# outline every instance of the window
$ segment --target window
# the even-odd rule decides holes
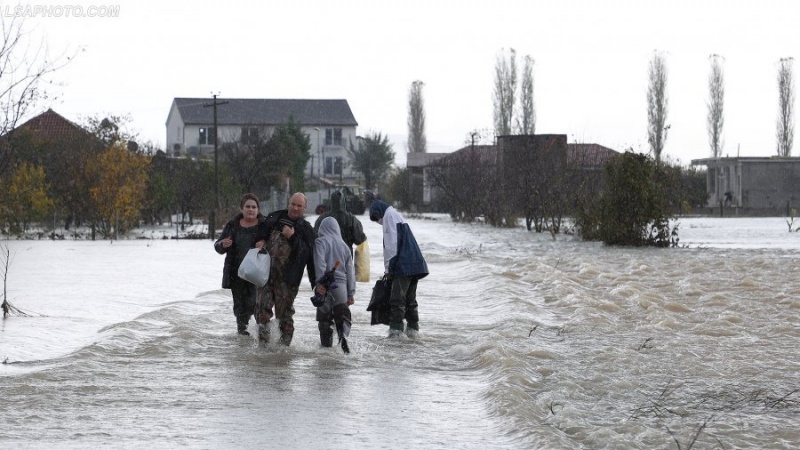
[[[325,145],[333,145],[342,146],[342,128],[327,128],[325,135]]]
[[[325,166],[324,170],[326,175],[341,175],[343,167],[343,157],[325,157]]]
[[[336,175],[342,175],[343,167],[343,158],[341,157],[336,157],[334,160],[334,168],[333,166],[334,172],[332,172]]]
[[[213,145],[215,141],[216,137],[216,131],[214,127],[201,127],[199,130],[199,134],[198,145]]]
[[[252,145],[257,143],[259,138],[258,129],[255,127],[242,127],[241,132],[240,143]]]
[[[182,137],[181,126],[177,126],[176,131],[177,131],[176,136],[177,136],[176,141],[179,143],[183,142],[182,141]]]

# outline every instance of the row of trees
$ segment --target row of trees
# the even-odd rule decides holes
[[[493,99],[493,112],[494,132],[495,136],[500,136],[514,134],[526,135],[535,133],[536,123],[536,116],[534,96],[534,84],[533,71],[534,61],[529,55],[523,56],[523,65],[520,88],[518,93],[517,55],[515,49],[511,48],[507,52],[503,49],[497,57],[495,68]],[[516,108],[518,99],[520,108]]]
[[[430,180],[441,195],[441,202],[438,206],[456,220],[470,222],[480,217],[493,226],[517,226],[519,219],[524,218],[528,230],[560,232],[566,217],[571,217],[587,239],[607,238],[610,243],[619,243],[612,235],[629,236],[616,228],[615,222],[624,217],[645,217],[644,221],[659,230],[654,236],[663,244],[665,217],[669,214],[684,212],[691,208],[705,206],[707,197],[705,189],[705,172],[662,162],[656,165],[654,160],[631,152],[612,157],[597,151],[567,148],[565,136],[512,136],[503,138],[499,149],[483,146],[474,146],[440,159],[430,173]],[[647,236],[637,240],[627,240],[629,244],[640,245],[649,243]],[[637,223],[631,226],[640,231],[642,227]]]
[[[648,70],[648,88],[647,95],[648,117],[648,142],[652,153],[658,162],[661,158],[661,154],[667,138],[667,133],[670,127],[667,123],[668,107],[667,84],[667,67],[664,55],[657,51],[650,62]],[[778,156],[787,157],[791,156],[793,146],[795,89],[793,71],[793,58],[781,58],[778,63],[777,83],[778,87],[778,113],[776,121],[776,152]],[[709,98],[707,104],[707,128],[711,157],[721,157],[723,151],[724,104],[725,88],[724,83],[723,56],[712,54],[710,58],[711,63],[708,81]]]
[[[520,88],[518,93],[517,55],[513,47],[506,52],[503,48],[496,58],[493,97],[494,136],[516,134],[535,134],[536,114],[533,90],[533,60],[529,55],[524,56]],[[665,56],[662,52],[655,52],[649,64],[647,99],[648,126],[647,133],[650,150],[656,161],[660,161],[670,127],[668,123],[667,64]],[[778,89],[778,113],[776,125],[777,156],[790,157],[793,146],[795,89],[793,71],[793,57],[779,59],[777,81]],[[724,144],[723,134],[724,120],[724,98],[725,92],[723,62],[722,56],[714,54],[710,56],[711,64],[708,82],[709,96],[707,104],[707,129],[711,155],[716,158],[722,155]]]
[[[150,223],[163,223],[165,217],[204,217],[219,206],[215,204],[214,185],[219,182],[220,203],[234,209],[242,191],[256,192],[266,200],[274,188],[303,190],[303,170],[310,146],[308,138],[292,120],[251,143],[224,145],[221,150],[223,156],[216,179],[213,163],[208,159],[171,158],[147,145],[139,146],[112,121],[90,119],[83,128],[76,126],[54,138],[39,130],[20,128],[4,136],[2,145],[10,156],[8,170],[0,175],[0,185],[8,194],[0,199],[0,223],[6,232],[24,232],[32,223],[49,223],[62,225],[67,230],[75,226],[87,226],[107,237],[126,232],[143,221]]]
[[[309,137],[291,117],[288,122],[271,130],[261,130],[246,141],[228,142],[219,147],[221,156],[216,175],[213,161],[202,158],[169,158],[149,145],[139,146],[111,120],[89,119],[83,128],[77,127],[52,139],[35,130],[22,127],[4,137],[3,148],[13,149],[9,169],[0,176],[0,187],[8,194],[0,198],[0,226],[5,232],[18,233],[26,231],[33,224],[52,224],[52,229],[86,226],[106,237],[123,234],[141,222],[160,224],[174,216],[191,220],[198,217],[205,218],[222,206],[220,218],[224,218],[237,212],[238,198],[242,192],[256,192],[262,200],[296,191],[304,191],[304,169],[310,150]],[[367,188],[374,189],[376,183],[387,180],[395,155],[387,136],[375,131],[349,145],[354,169],[363,174]],[[216,204],[214,184],[218,183],[219,205]]]
[[[9,156],[7,168],[0,176],[0,185],[8,194],[0,199],[0,221],[7,232],[24,232],[30,224],[46,221],[63,223],[66,229],[73,224],[89,223],[104,234],[109,234],[114,230],[126,230],[139,214],[145,196],[148,160],[142,152],[130,151],[125,141],[117,141],[106,147],[91,135],[75,130],[62,136],[58,141],[41,137],[31,130],[22,129],[11,132],[1,143]]]

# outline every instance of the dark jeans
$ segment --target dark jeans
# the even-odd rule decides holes
[[[418,279],[409,277],[394,277],[392,282],[390,302],[391,313],[390,316],[390,329],[404,331],[404,318],[410,328],[419,330],[419,325],[418,306],[416,298],[416,294]]]

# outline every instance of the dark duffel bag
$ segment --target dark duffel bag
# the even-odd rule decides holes
[[[384,325],[389,325],[390,313],[391,282],[382,278],[376,281],[369,304],[366,311],[373,313],[371,315],[371,325],[383,324]]]

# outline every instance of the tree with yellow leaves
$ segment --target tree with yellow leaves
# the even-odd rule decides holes
[[[0,220],[8,226],[8,231],[13,232],[26,231],[29,224],[44,219],[52,209],[54,201],[47,195],[48,188],[44,168],[27,163],[21,163],[15,170],[11,177],[3,183],[5,194],[0,201]]]
[[[90,169],[96,182],[90,189],[90,196],[96,212],[100,231],[107,237],[124,233],[138,224],[142,207],[145,201],[147,189],[147,158],[128,151],[124,143],[118,143],[102,154],[92,163]]]

